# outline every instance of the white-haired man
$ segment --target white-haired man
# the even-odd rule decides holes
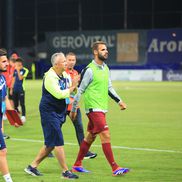
[[[67,102],[69,100],[70,94],[77,87],[78,81],[78,77],[72,81],[72,86],[70,86],[69,81],[68,75],[65,71],[66,67],[66,59],[64,54],[60,52],[61,53],[56,53],[52,55],[51,60],[52,66],[45,74],[43,80],[42,92],[42,96],[39,107],[41,119],[41,123],[44,135],[44,146],[40,150],[37,156],[29,166],[23,170],[27,173],[34,176],[39,176],[43,175],[37,170],[38,165],[44,160],[53,149],[55,150],[55,154],[62,170],[62,177],[72,179],[77,179],[78,176],[69,171],[65,160],[64,145],[63,135],[61,129],[62,125],[65,121],[66,116]]]

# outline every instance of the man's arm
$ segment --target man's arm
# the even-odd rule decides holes
[[[12,82],[10,88],[10,95],[13,95],[13,89],[15,81],[15,77],[13,75]]]
[[[92,68],[86,68],[81,75],[81,78],[79,87],[77,93],[74,98],[74,101],[72,105],[72,112],[76,112],[77,107],[80,100],[81,96],[85,91],[89,84],[92,82],[93,78],[93,73],[91,69]]]
[[[6,109],[9,110],[13,110],[13,107],[12,107],[8,98],[8,96],[5,97]]]
[[[55,97],[55,98],[60,99],[64,99],[69,97],[70,95],[70,89],[61,90],[59,84],[58,86],[58,81],[55,77],[49,76],[47,76],[43,79],[45,79],[44,81],[45,89]]]
[[[29,72],[29,70],[27,68],[23,67],[23,68],[25,71],[23,75],[23,78],[26,78]]]
[[[116,102],[118,103],[121,109],[122,110],[126,109],[126,105],[119,96],[116,92],[114,88],[112,87],[112,83],[110,78],[109,77],[108,91],[109,96]]]
[[[76,114],[78,104],[80,100],[82,93],[84,93],[89,84],[92,82],[93,78],[93,73],[91,69],[89,68],[85,68],[87,69],[84,69],[81,75],[81,78],[79,87],[77,93],[74,98],[74,101],[72,105],[72,109],[69,115],[72,121],[74,121],[76,117],[77,112]]]

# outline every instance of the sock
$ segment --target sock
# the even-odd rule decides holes
[[[91,145],[84,140],[83,141],[82,143],[81,143],[79,152],[76,160],[74,166],[81,166],[82,165],[82,161],[84,157],[87,153],[88,152]]]
[[[109,143],[102,143],[102,148],[105,155],[109,163],[112,168],[112,171],[116,170],[119,166],[117,165],[114,159],[113,153],[111,148],[111,144]]]
[[[3,176],[3,178],[4,178],[6,182],[13,182],[11,177],[9,173]]]

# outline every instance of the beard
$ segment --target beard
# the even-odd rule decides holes
[[[7,72],[7,70],[4,70],[0,69],[0,72]]]
[[[98,54],[98,57],[101,61],[105,62],[107,60],[108,56],[104,56],[100,54]]]

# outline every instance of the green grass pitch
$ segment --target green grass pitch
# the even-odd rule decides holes
[[[111,139],[115,160],[122,166],[131,168],[131,172],[124,176],[120,177],[112,177],[110,168],[104,156],[100,144],[99,136],[90,150],[99,154],[96,159],[86,160],[83,161],[83,166],[92,172],[88,174],[80,174],[78,181],[89,182],[115,182],[119,181],[126,182],[182,182],[182,82],[113,82],[113,86],[127,104],[127,110],[121,112],[118,106],[111,99],[109,102],[109,111],[107,115],[107,119],[111,134]],[[5,133],[10,135],[11,139],[6,140],[8,151],[8,161],[11,174],[15,182],[53,182],[64,181],[60,176],[61,171],[55,158],[48,158],[40,165],[39,170],[45,175],[42,177],[35,177],[25,174],[23,169],[33,160],[43,143],[43,137],[40,123],[40,119],[38,107],[41,95],[42,80],[33,81],[28,79],[26,82],[26,97],[27,121],[23,127],[15,128],[11,126],[5,120]],[[65,143],[65,148],[67,163],[70,169],[74,162],[77,154],[78,148],[77,142],[73,125],[68,117],[63,127]],[[84,113],[82,101],[80,104],[82,112],[84,128],[86,129],[87,119]],[[0,181],[3,181],[2,177],[0,175]]]

